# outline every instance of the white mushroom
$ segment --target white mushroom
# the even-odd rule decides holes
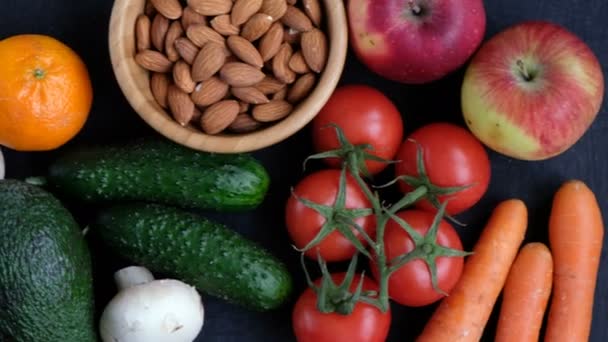
[[[156,280],[146,268],[133,266],[117,271],[114,276],[119,292],[107,305],[101,317],[100,324],[100,331],[103,342],[192,342],[202,329],[204,321],[204,308],[200,296],[195,288],[177,280],[168,279],[162,280]]]

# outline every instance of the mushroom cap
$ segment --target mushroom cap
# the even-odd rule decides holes
[[[167,280],[156,280],[149,283],[133,286],[120,291],[107,305],[100,320],[100,331],[103,342],[192,342],[197,336],[202,328],[204,321],[204,310],[200,295],[194,288],[178,280],[165,279]]]

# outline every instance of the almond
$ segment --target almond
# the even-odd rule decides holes
[[[302,34],[301,43],[302,53],[307,64],[312,70],[318,73],[324,68],[327,61],[328,48],[327,45],[327,39],[324,33],[318,29],[314,29],[310,31]]]
[[[250,106],[250,104],[246,102],[242,101],[239,101],[239,104],[240,108],[239,113],[244,113],[248,111]]]
[[[142,14],[137,17],[136,23],[136,28],[135,30],[137,51],[139,52],[145,50],[150,49],[151,45],[150,36],[151,22],[148,16]]]
[[[284,15],[287,10],[287,4],[286,0],[263,0],[262,6],[260,12],[270,15],[273,19],[273,21],[277,21]]]
[[[283,88],[272,96],[272,100],[284,100],[287,96],[287,92],[288,92],[287,88]]]
[[[298,31],[306,32],[312,29],[313,27],[312,21],[310,19],[307,15],[295,6],[288,6],[287,10],[281,19],[281,22],[285,25]]]
[[[226,56],[223,49],[220,45],[210,41],[209,43],[205,44],[194,61],[192,67],[192,79],[197,82],[206,80],[210,78],[221,69],[225,62]]]
[[[293,104],[299,102],[307,96],[308,96],[315,84],[316,80],[316,76],[312,73],[308,73],[298,78],[298,79],[289,90],[287,96],[287,101]]]
[[[157,11],[164,16],[169,19],[173,19],[174,20],[180,18],[182,15],[182,7],[179,0],[149,0],[154,6]]]
[[[283,38],[284,42],[286,42],[292,44],[297,44],[300,42],[302,33],[292,28],[287,27],[284,31]]]
[[[213,29],[222,35],[226,36],[235,35],[239,34],[239,28],[233,25],[231,22],[230,16],[227,14],[223,14],[225,15],[220,15],[211,20],[210,24]]]
[[[243,61],[255,67],[262,68],[264,63],[260,54],[252,43],[246,39],[236,35],[230,36],[227,40],[227,44],[231,51],[235,55]]]
[[[239,112],[239,105],[237,101],[233,100],[224,100],[214,104],[205,110],[201,118],[201,126],[204,131],[209,134],[218,134],[227,128],[236,118]]]
[[[168,30],[166,35],[165,44],[165,52],[167,56],[170,61],[175,62],[180,59],[180,55],[175,47],[175,41],[184,34],[180,21],[173,21]]]
[[[184,9],[183,14],[181,19],[183,30],[187,30],[190,25],[201,24],[207,25],[207,22],[206,17],[198,13],[188,6]]]
[[[166,34],[168,30],[170,24],[168,19],[161,14],[157,14],[154,19],[151,26],[151,40],[152,44],[158,51],[162,52],[164,48]]]
[[[238,26],[244,24],[247,20],[261,9],[262,4],[263,0],[235,0],[231,13],[231,21],[233,25]]]
[[[174,118],[180,125],[185,126],[190,122],[192,117],[194,113],[195,106],[189,95],[176,86],[171,84],[168,89],[167,101]]]
[[[186,37],[180,37],[174,42],[175,48],[182,59],[188,63],[188,64],[192,64],[198,54],[200,49]]]
[[[255,87],[264,94],[267,95],[275,94],[286,87],[286,84],[279,81],[273,77],[271,76],[266,76],[263,80],[256,84]]]
[[[319,0],[302,0],[304,11],[311,20],[316,27],[320,27],[322,19],[322,12]]]
[[[272,61],[272,69],[275,77],[280,81],[284,83],[290,84],[294,82],[297,75],[290,69],[288,65],[293,53],[291,45],[287,43],[283,43],[280,48],[278,53],[275,56]]]
[[[299,74],[305,74],[311,71],[306,62],[300,50],[299,52],[294,53],[289,61],[288,65],[290,69]]]
[[[291,104],[283,100],[273,100],[268,103],[257,105],[253,108],[253,112],[252,114],[254,119],[260,122],[269,122],[276,121],[282,119],[290,114],[293,108]]]
[[[231,131],[237,133],[246,133],[254,131],[258,129],[261,125],[261,123],[253,119],[250,114],[244,113],[240,113],[235,119],[228,128]]]
[[[255,41],[266,33],[272,24],[272,17],[266,14],[261,13],[257,13],[250,18],[245,24],[241,31],[241,36],[246,39],[250,41]]]
[[[193,80],[190,67],[185,61],[181,60],[174,65],[173,72],[173,78],[175,85],[183,91],[189,94],[193,92],[195,88],[196,84]]]
[[[195,24],[189,26],[186,32],[187,37],[197,46],[200,47],[204,46],[208,42],[214,42],[221,45],[221,46],[225,46],[225,41],[224,37],[217,33],[214,29],[203,24]]]
[[[230,12],[233,4],[232,0],[188,0],[187,3],[193,10],[200,14],[207,16],[214,16],[219,15],[226,14]]]
[[[252,86],[258,83],[264,79],[265,75],[262,71],[256,68],[244,63],[238,62],[230,62],[232,63],[227,63],[221,68],[220,73],[220,77],[232,87],[247,87]]]
[[[151,92],[157,103],[163,108],[167,108],[167,97],[168,89],[170,82],[168,75],[165,73],[155,73],[157,72],[151,74],[150,81],[150,86]]]
[[[238,99],[251,104],[259,104],[268,103],[269,99],[260,91],[254,87],[231,87],[231,93]]]
[[[262,58],[264,62],[265,62],[273,58],[279,50],[280,47],[283,41],[283,26],[279,23],[274,23],[262,38],[259,44],[259,50]]]
[[[138,53],[135,57],[135,61],[142,67],[147,70],[157,72],[169,72],[173,64],[166,56],[161,53],[157,51],[151,50],[145,50]]]
[[[197,105],[202,107],[211,105],[219,101],[225,97],[229,92],[229,86],[224,82],[217,77],[214,76],[196,86],[194,91],[191,95],[193,101]]]

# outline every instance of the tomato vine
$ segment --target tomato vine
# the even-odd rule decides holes
[[[334,204],[330,206],[318,204],[306,199],[300,198],[293,194],[302,204],[314,210],[325,218],[325,222],[316,237],[304,247],[300,249],[303,269],[309,286],[317,293],[318,298],[317,307],[320,312],[326,313],[335,312],[346,315],[352,312],[357,302],[364,302],[373,305],[383,312],[389,311],[389,279],[392,274],[405,264],[416,259],[424,261],[429,268],[433,288],[439,293],[446,294],[438,285],[436,259],[440,257],[464,257],[471,253],[440,246],[437,242],[437,231],[442,219],[446,216],[446,208],[447,200],[442,203],[436,200],[436,195],[452,194],[468,187],[441,188],[431,184],[426,174],[422,149],[418,146],[417,157],[418,178],[407,178],[399,177],[387,185],[391,185],[402,180],[416,187],[392,205],[385,205],[380,198],[378,191],[372,191],[364,178],[369,175],[365,165],[366,160],[394,163],[395,161],[381,159],[368,152],[372,148],[368,145],[353,145],[348,141],[340,127],[331,125],[336,131],[341,148],[309,156],[304,163],[314,159],[339,158],[342,162],[338,192]],[[335,284],[325,262],[319,254],[317,259],[322,275],[321,286],[314,285],[304,262],[304,253],[318,245],[328,234],[339,230],[358,250],[351,260],[345,278],[341,284]],[[431,199],[438,209],[431,226],[426,235],[422,236],[407,223],[395,214],[425,198]],[[393,220],[408,233],[414,244],[414,250],[387,261],[384,243],[384,233],[389,220]],[[349,291],[355,276],[359,253],[373,261],[378,271],[378,291],[368,292],[362,291],[360,283],[353,292]],[[345,209],[347,173],[352,176],[371,203],[371,209]],[[374,238],[356,223],[354,219],[373,214],[376,222],[376,232]],[[357,231],[369,245],[369,251],[354,234],[353,229]]]

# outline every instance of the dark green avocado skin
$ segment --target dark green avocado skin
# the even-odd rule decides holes
[[[267,172],[261,163],[248,154],[219,154],[200,152],[178,145],[170,141],[149,138],[138,140],[121,145],[79,147],[66,153],[51,165],[47,179],[53,190],[73,198],[89,202],[144,201],[195,209],[206,209],[222,211],[237,211],[254,209],[263,202],[269,187],[270,180]]]
[[[196,287],[199,291],[212,295],[257,311],[266,311],[280,307],[290,295],[292,290],[292,279],[285,265],[264,249],[224,225],[210,221],[198,215],[179,209],[162,205],[145,203],[129,203],[102,210],[94,226],[94,231],[111,250],[124,258],[148,268],[154,272],[162,273]]]
[[[30,342],[81,342],[96,341],[96,327],[94,319],[94,301],[91,256],[81,231],[71,215],[56,198],[44,190],[17,180],[0,180],[0,341]]]

